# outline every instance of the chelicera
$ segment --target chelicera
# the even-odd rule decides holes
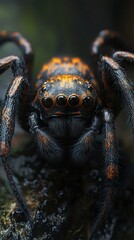
[[[119,173],[117,147],[117,143],[115,135],[115,120],[121,108],[126,107],[129,113],[132,130],[134,134],[134,98],[133,89],[122,66],[122,61],[134,62],[134,54],[123,51],[114,51],[124,47],[118,34],[111,31],[103,30],[94,41],[91,47],[91,54],[93,61],[93,70],[79,58],[63,57],[58,57],[52,58],[50,62],[44,65],[40,73],[37,77],[34,96],[31,93],[32,77],[33,61],[33,52],[30,44],[20,33],[16,32],[11,33],[7,32],[0,32],[0,44],[10,41],[15,42],[22,51],[23,55],[22,59],[16,56],[8,56],[0,60],[0,73],[2,73],[11,67],[13,75],[13,79],[9,86],[5,96],[1,113],[1,127],[0,144],[2,164],[4,168],[11,188],[17,201],[24,212],[27,219],[32,223],[32,218],[27,205],[18,190],[13,178],[13,173],[9,163],[9,155],[15,124],[15,115],[18,114],[20,124],[22,128],[30,132],[36,140],[38,148],[45,160],[53,166],[64,165],[64,161],[78,165],[86,164],[90,160],[92,141],[96,135],[100,134],[104,129],[105,160],[104,164],[105,192],[105,197],[98,216],[97,217],[91,234],[88,239],[92,239],[97,229],[108,210],[114,194]],[[102,56],[101,49],[108,45],[113,51]]]

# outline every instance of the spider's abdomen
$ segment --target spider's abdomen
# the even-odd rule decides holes
[[[38,80],[37,79],[36,89],[38,89],[45,81],[49,79],[53,76],[62,75],[76,75],[81,77],[84,79],[89,79],[93,78],[93,75],[88,65],[83,62],[80,58],[76,58],[62,57],[61,58],[55,57],[57,58],[52,58],[50,62],[46,64],[44,64],[37,78]]]

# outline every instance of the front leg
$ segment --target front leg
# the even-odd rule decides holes
[[[44,129],[42,130],[39,123],[39,118],[36,112],[32,112],[29,117],[29,124],[30,132],[32,133],[35,140],[37,144],[38,149],[41,154],[50,164],[55,165],[60,164],[63,159],[63,149],[56,143],[55,139],[50,136]]]
[[[81,165],[88,161],[89,161],[90,158],[92,154],[93,150],[93,144],[95,136],[98,134],[101,127],[101,123],[100,119],[96,114],[93,119],[90,127],[88,128],[86,132],[83,136],[79,138],[78,142],[71,147],[70,152],[71,157],[73,162],[77,164],[77,165]]]

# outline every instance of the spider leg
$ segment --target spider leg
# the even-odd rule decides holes
[[[104,169],[105,181],[105,185],[104,190],[105,190],[104,194],[104,199],[101,207],[100,212],[95,223],[94,224],[90,237],[88,237],[88,240],[92,240],[97,230],[106,214],[112,202],[113,196],[116,189],[117,182],[118,178],[118,171],[119,173],[118,166],[118,161],[117,150],[115,134],[115,129],[113,115],[110,109],[104,109],[103,112],[104,123],[105,133],[105,165]]]
[[[98,71],[98,62],[101,56],[105,54],[104,50],[107,49],[107,55],[111,55],[112,50],[117,49],[124,50],[128,49],[128,48],[124,42],[122,41],[120,36],[119,33],[109,30],[102,30],[93,42],[91,46],[90,52],[92,59],[94,72],[96,77],[99,79],[101,79],[101,77]],[[101,84],[101,80],[100,82],[100,89],[104,87]]]
[[[112,47],[113,48],[115,48],[119,49],[124,48],[126,49],[126,47],[124,43],[122,41],[120,35],[116,32],[109,30],[102,30],[97,37],[93,42],[91,46],[91,55],[99,56],[101,55],[101,51],[102,47],[108,45]]]
[[[96,115],[95,115],[92,121],[90,126],[86,132],[78,141],[78,142],[73,145],[70,150],[71,150],[71,155],[73,162],[75,162],[77,164],[83,164],[82,160],[89,161],[90,156],[92,153],[94,139],[97,134],[98,134],[101,127],[101,125],[100,118]]]
[[[0,59],[0,74],[2,74],[4,72],[12,65],[13,61],[18,60],[20,59],[16,56],[10,56]]]
[[[18,112],[19,122],[22,128],[26,130],[28,129],[27,122],[27,117],[29,110],[31,101],[30,88],[30,80],[28,78],[27,74],[27,70],[26,70],[24,62],[21,60],[16,56],[10,56],[0,59],[0,74],[1,74],[9,68],[11,67],[12,69],[13,75],[15,71],[17,75],[17,68],[18,68],[18,76],[20,73],[19,72],[22,68],[23,70],[21,74],[24,75],[25,75],[25,79],[27,79],[27,83],[29,84],[25,84],[24,90],[23,92],[23,96],[20,95],[19,98],[20,98],[19,100],[21,103],[21,111]],[[16,62],[22,61],[21,62],[21,68],[20,68],[16,67]]]
[[[15,182],[13,178],[13,172],[11,167],[9,163],[9,153],[11,146],[12,137],[14,132],[15,122],[15,115],[17,108],[16,110],[19,101],[19,97],[23,89],[28,85],[28,81],[25,77],[22,61],[17,58],[18,57],[10,56],[12,57],[3,58],[0,62],[0,68],[5,69],[10,66],[13,68],[12,69],[14,76],[14,78],[8,88],[5,98],[2,109],[1,118],[1,124],[0,145],[0,158],[1,156],[3,166],[10,186],[15,197],[23,211],[26,217],[30,222],[31,223],[32,222],[31,215],[25,202],[20,194]],[[13,64],[12,67],[11,63]]]
[[[10,41],[15,43],[19,46],[22,51],[26,65],[28,72],[28,76],[30,80],[32,76],[33,63],[34,57],[32,48],[30,43],[18,32],[9,32],[3,31],[1,32],[0,33],[0,45],[4,44],[6,42],[10,42]]]
[[[132,131],[134,135],[134,96],[133,89],[128,80],[126,75],[120,66],[116,61],[109,57],[102,57],[101,62],[102,60],[102,73],[104,73],[103,78],[104,85],[107,85],[108,87],[108,80],[109,79],[105,78],[105,74],[107,71],[111,74],[112,78],[110,78],[110,81],[114,81],[113,82],[117,87],[118,92],[120,96],[119,97],[121,98],[122,102],[124,102],[129,111],[130,121],[132,127]]]
[[[29,124],[30,130],[34,137],[40,152],[48,161],[49,163],[56,164],[60,163],[63,157],[63,151],[62,149],[51,136],[47,133],[45,129],[42,130],[39,125],[39,117],[36,112],[32,112],[29,116]]]
[[[112,58],[117,62],[120,64],[120,62],[126,61],[134,63],[134,54],[130,53],[131,52],[121,51],[117,51],[113,54]]]

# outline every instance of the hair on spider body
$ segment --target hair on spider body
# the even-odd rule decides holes
[[[15,115],[18,114],[19,120],[22,127],[32,134],[37,144],[38,150],[48,163],[55,166],[68,164],[81,165],[87,164],[93,157],[92,152],[92,148],[96,136],[104,130],[104,148],[105,152],[104,173],[105,182],[103,187],[106,191],[102,206],[94,224],[91,234],[87,236],[88,240],[92,239],[107,212],[112,201],[119,173],[117,147],[115,133],[115,119],[120,109],[118,106],[123,101],[122,108],[126,107],[129,112],[132,131],[134,134],[134,95],[132,87],[127,78],[124,70],[122,69],[120,60],[134,62],[134,54],[122,51],[118,52],[114,50],[124,47],[118,34],[112,31],[105,30],[100,33],[91,46],[91,54],[94,68],[93,72],[88,65],[79,58],[74,57],[56,57],[51,59],[48,63],[43,65],[41,71],[38,75],[35,87],[35,94],[31,93],[32,84],[33,52],[30,43],[19,33],[0,32],[0,44],[10,41],[15,42],[22,49],[23,60],[15,56],[4,57],[0,61],[0,73],[2,73],[11,67],[14,77],[8,88],[3,105],[1,113],[1,128],[0,143],[2,163],[4,167],[10,186],[15,196],[27,219],[32,225],[33,221],[30,212],[15,183],[13,177],[13,173],[8,160],[15,124]],[[114,54],[107,53],[107,56],[101,56],[101,49],[110,45],[113,50]],[[99,70],[101,74],[100,79],[96,78]],[[118,86],[116,90],[112,87],[114,85]]]

